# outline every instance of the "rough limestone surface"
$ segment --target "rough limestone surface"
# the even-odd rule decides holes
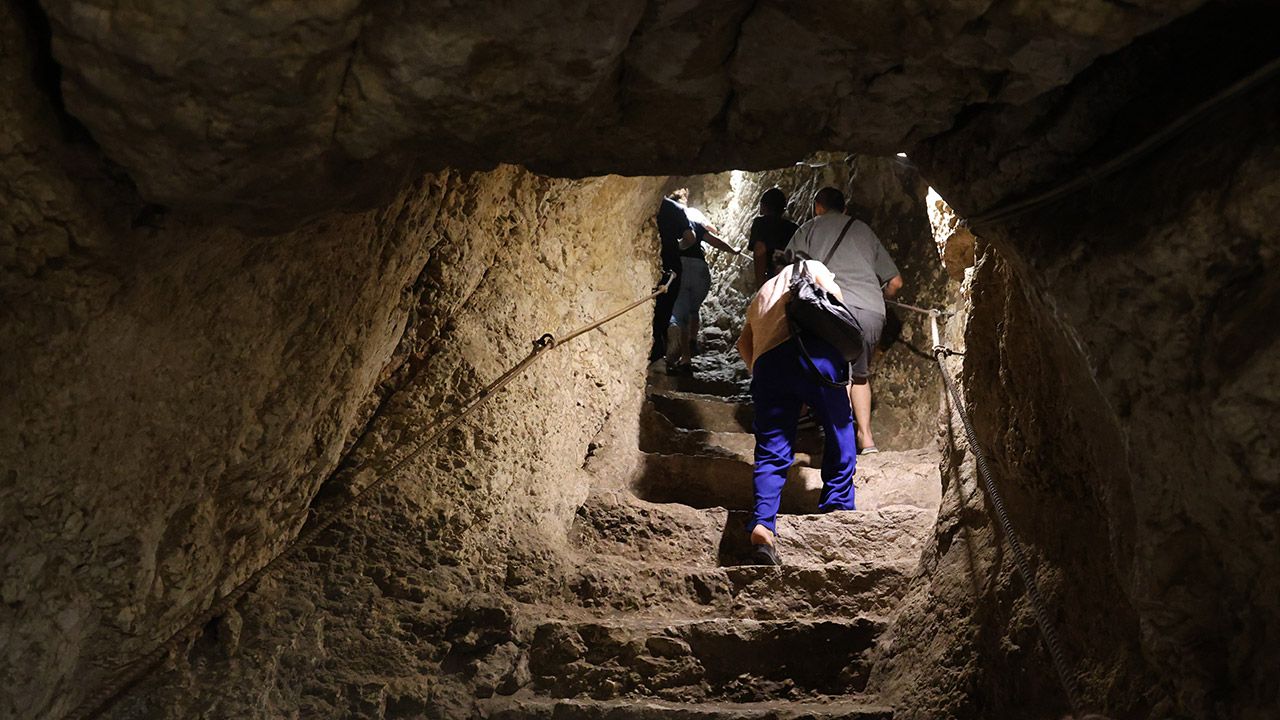
[[[966,271],[975,264],[976,239],[972,231],[938,193],[931,188],[927,198],[929,220],[940,258],[949,278],[956,281],[965,280]]]
[[[276,553],[307,518],[307,509],[356,436],[369,428],[353,463],[370,451],[379,469],[439,413],[522,356],[542,331],[556,332],[647,292],[654,271],[647,245],[634,241],[651,214],[660,181],[640,179],[549,180],[509,166],[483,173],[442,172],[417,179],[380,211],[333,217],[282,235],[253,237],[171,213],[137,222],[142,203],[115,180],[91,148],[62,140],[58,117],[31,80],[33,51],[9,5],[0,12],[6,54],[0,69],[9,92],[0,103],[4,214],[0,218],[0,386],[0,416],[9,431],[0,436],[0,545],[3,561],[0,663],[3,717],[56,717],[105,683],[111,670],[139,656]],[[643,338],[648,321],[643,310],[554,354],[412,469],[407,498],[390,489],[382,500],[398,509],[396,528],[431,554],[495,552],[522,528],[564,525],[585,491],[560,477],[577,466],[602,421],[634,394],[640,371],[630,349]],[[244,628],[223,625],[231,636],[252,637],[262,618],[246,612]]]
[[[1276,143],[1280,96],[1274,81],[1224,105],[1212,117],[1128,168],[1066,199],[1007,222],[978,227],[980,261],[973,278],[962,373],[970,409],[1018,532],[1030,551],[1038,580],[1090,705],[1116,718],[1266,718],[1280,703],[1269,669],[1278,664],[1280,532],[1275,511],[1280,457],[1273,429],[1280,406],[1277,353],[1277,202],[1280,156]],[[983,114],[916,153],[961,213],[1070,177],[1077,166],[1062,149],[1108,158],[1273,55],[1272,46],[1247,29],[1275,19],[1274,11],[1236,17],[1214,14],[1174,27],[1093,69],[1069,92],[1023,109],[1017,127],[1039,129],[1039,139],[988,141],[1012,130],[1010,118]],[[1037,702],[1066,711],[1018,581],[985,514],[964,443],[957,442],[949,464],[936,548],[925,554],[930,573],[910,596],[874,685],[901,701],[899,717],[1008,715]],[[1224,37],[1234,38],[1239,55],[1230,68],[1194,62]],[[1186,66],[1169,67],[1169,57],[1188,58]],[[1099,107],[1121,108],[1111,121]]]
[[[253,0],[183,3],[155,0],[119,5],[90,0],[45,0],[68,107],[153,202],[234,214],[258,223],[279,223],[390,195],[417,169],[518,163],[558,174],[665,174],[776,167],[823,148],[891,154],[947,129],[976,104],[1019,104],[1063,85],[1095,59],[1201,4],[1203,0],[1012,2],[929,0],[904,8],[889,2],[826,8],[784,2],[726,3],[719,0],[519,3],[381,2],[370,0],[264,4]]]

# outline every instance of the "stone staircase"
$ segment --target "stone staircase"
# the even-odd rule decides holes
[[[751,500],[752,437],[750,404],[742,383],[652,375],[641,435],[644,467],[633,489],[596,487],[577,515],[573,539],[581,561],[563,581],[567,604],[557,617],[542,618],[533,630],[528,653],[529,682],[516,694],[481,701],[481,709],[493,720],[531,718],[623,720],[637,718],[736,718],[889,719],[893,712],[862,693],[869,675],[871,651],[905,589],[935,521],[940,494],[936,455],[924,450],[885,452],[859,459],[857,511],[817,514],[821,438],[816,432],[802,434],[779,520],[780,567],[742,565],[748,546],[746,523]]]

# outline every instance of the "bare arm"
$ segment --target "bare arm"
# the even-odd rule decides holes
[[[708,230],[704,236],[704,241],[716,248],[732,254],[739,254],[739,251],[731,246],[722,239]]]
[[[903,286],[903,280],[901,275],[896,275],[891,278],[885,286],[883,292],[885,298],[894,298]]]
[[[768,250],[766,246],[762,241],[754,244],[753,249],[754,271],[757,288],[762,287],[767,279],[768,261]]]
[[[698,241],[692,229],[686,229],[682,237],[679,242],[679,249],[684,250],[696,245]]]
[[[814,275],[814,279],[818,285],[834,295],[836,299],[843,303],[844,301],[842,292],[835,280],[834,274],[819,263],[813,260],[812,264],[806,261]]]

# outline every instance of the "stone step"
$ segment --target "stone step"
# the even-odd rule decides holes
[[[639,450],[649,453],[700,455],[741,459],[750,462],[754,452],[755,439],[752,433],[739,430],[727,431],[717,431],[676,427],[672,421],[649,404],[641,414],[639,440]]]
[[[905,592],[918,563],[915,559],[889,563],[837,563],[808,567],[787,566],[687,567],[642,562],[598,555],[596,562],[575,568],[558,581],[558,587],[541,593],[540,602],[558,596],[569,613],[580,619],[595,617],[617,617],[619,613],[649,614],[676,613],[687,618],[724,617],[758,619],[785,619],[800,616],[887,615]]]
[[[657,564],[693,566],[739,565],[748,550],[747,512],[731,512],[721,508],[696,509],[682,504],[656,504],[637,499],[624,492],[594,493],[580,509],[574,523],[573,541],[585,555],[608,555]],[[900,504],[872,510],[845,511],[816,515],[780,515],[778,521],[778,546],[785,566],[810,567],[836,563],[888,564],[917,561],[934,528],[936,510]]]
[[[860,700],[843,698],[809,702],[792,702],[783,700],[755,703],[714,702],[708,703],[675,703],[653,700],[619,699],[609,700],[559,699],[515,696],[481,701],[482,718],[489,720],[747,720],[893,720],[892,708]]]
[[[545,622],[536,629],[528,652],[533,691],[555,697],[588,697],[600,700],[629,696],[642,696],[681,702],[721,699],[742,702],[859,692],[865,687],[871,650],[884,627],[884,621],[863,616],[852,618],[769,620],[733,619],[680,620],[656,619]]]
[[[680,503],[699,508],[724,507],[733,510],[750,510],[754,504],[751,457],[731,452],[725,445],[730,434],[722,433],[717,437],[690,438],[684,449],[694,442],[720,442],[717,448],[701,454],[669,454],[645,453],[642,471],[634,484],[636,496],[658,503]],[[857,508],[868,510],[906,504],[935,509],[940,506],[941,482],[936,462],[922,451],[904,452],[884,452],[859,458],[854,480]],[[820,466],[821,456],[798,454],[782,493],[781,512],[792,514],[816,513],[822,486]],[[733,442],[739,451],[747,446],[740,434]]]
[[[648,373],[647,384],[652,391],[663,392],[673,391],[718,397],[738,401],[749,401],[749,381],[738,379],[731,379],[724,374],[697,372],[693,375],[667,375],[661,363],[657,363]]]
[[[716,396],[670,390],[658,390],[650,388],[647,411],[660,413],[678,428],[727,432],[751,432],[753,413],[750,403],[730,401]]]
[[[936,510],[906,505],[896,505],[871,510],[841,511],[818,515],[780,515],[777,522],[777,549],[784,566],[809,567],[858,561],[876,564],[909,563],[914,567],[919,561],[924,548],[932,535],[937,516]],[[741,564],[748,555],[749,545],[748,512],[730,512],[728,516],[719,558],[725,564]]]

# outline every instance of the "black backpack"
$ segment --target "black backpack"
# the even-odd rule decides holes
[[[820,338],[835,347],[847,362],[856,361],[863,353],[863,333],[860,324],[847,307],[831,293],[819,285],[801,258],[797,259],[792,274],[789,299],[786,308],[789,327],[807,367],[820,383],[833,387],[844,387],[848,382],[847,375],[841,383],[827,378],[818,370],[802,339],[806,334]],[[855,219],[850,218],[836,241],[823,259],[824,266],[838,249]]]

